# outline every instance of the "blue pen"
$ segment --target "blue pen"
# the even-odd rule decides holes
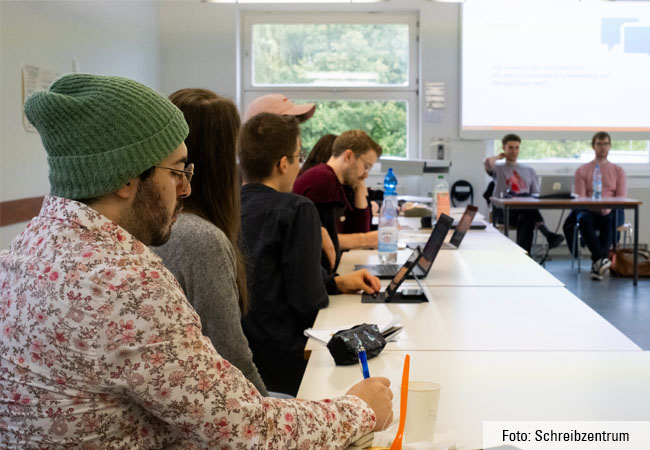
[[[362,372],[364,379],[369,378],[370,376],[365,348],[361,345],[358,354],[358,356]]]

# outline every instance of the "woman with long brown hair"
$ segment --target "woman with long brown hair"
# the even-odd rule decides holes
[[[208,336],[219,353],[243,372],[262,394],[267,395],[267,391],[255,365],[240,321],[248,306],[245,263],[240,247],[240,182],[237,167],[235,144],[241,121],[236,106],[232,101],[205,89],[182,89],[168,97],[182,111],[191,131],[185,142],[188,149],[188,162],[195,165],[191,196],[184,200],[184,209],[173,228],[169,242],[155,250],[179,281],[192,305],[200,316],[204,335]]]
[[[334,141],[338,136],[334,134],[325,134],[319,139],[309,153],[299,172],[299,176],[306,171],[315,166],[321,163],[327,163],[332,154],[332,146]]]

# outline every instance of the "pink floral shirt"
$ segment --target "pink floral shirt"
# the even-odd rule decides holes
[[[41,212],[13,242],[9,251],[0,252],[0,448],[40,449],[45,448],[118,449],[183,448],[246,448],[309,449],[342,448],[374,427],[374,412],[359,397],[347,396],[318,402],[264,398],[233,365],[219,356],[209,340],[202,335],[200,321],[171,273],[163,265],[161,259],[125,230],[84,204],[52,196],[46,197]]]

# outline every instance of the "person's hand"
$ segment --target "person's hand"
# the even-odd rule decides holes
[[[368,207],[368,190],[365,183],[365,179],[359,179],[352,187],[354,191],[354,206],[360,209],[364,209]]]
[[[504,159],[506,156],[504,152],[502,152],[498,154],[497,157],[498,160]]]
[[[353,187],[354,191],[359,193],[366,197],[368,196],[368,192],[366,184],[364,178],[360,178]]]
[[[378,216],[380,211],[380,206],[378,202],[376,201],[371,201],[371,211],[373,216]]]
[[[373,294],[381,289],[380,279],[370,274],[367,269],[363,269],[347,274],[338,276],[334,278],[336,284],[339,291],[343,293],[356,293],[361,290],[368,294]]]
[[[384,377],[372,377],[363,380],[350,388],[345,395],[353,395],[358,397],[365,401],[374,411],[376,420],[374,431],[379,431],[388,427],[391,423],[393,419],[392,402],[393,394],[390,388],[390,381]]]
[[[327,257],[330,264],[330,268],[333,270],[336,262],[336,250],[332,240],[329,234],[325,228],[321,226],[322,242],[322,249]]]

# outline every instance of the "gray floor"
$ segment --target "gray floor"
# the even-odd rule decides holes
[[[567,256],[553,256],[545,264],[545,268],[564,283],[567,288],[644,350],[650,350],[650,278],[640,278],[637,286],[633,285],[631,278],[606,277],[601,281],[591,280],[589,273],[591,261],[587,259],[582,259],[582,272],[577,274],[577,268],[571,269],[571,259]]]

